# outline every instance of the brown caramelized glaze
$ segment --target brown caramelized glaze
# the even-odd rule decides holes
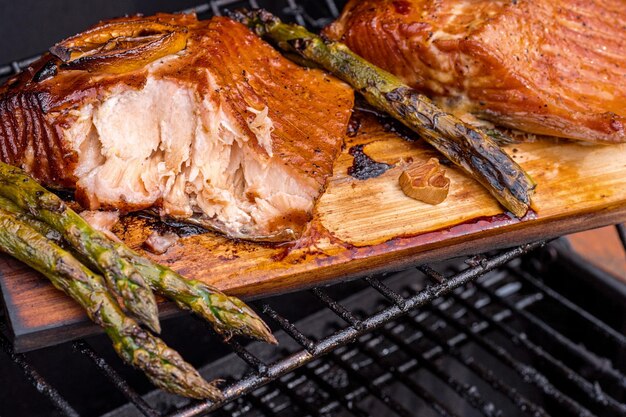
[[[342,144],[336,139],[345,129],[353,102],[352,94],[346,85],[318,70],[304,69],[286,60],[273,48],[253,34],[244,26],[225,17],[218,17],[205,21],[198,21],[194,15],[177,15],[159,14],[152,18],[136,17],[121,18],[114,21],[153,20],[157,22],[186,26],[189,31],[189,39],[180,59],[162,67],[156,74],[160,77],[194,85],[200,95],[212,95],[211,87],[200,74],[208,68],[216,71],[221,79],[216,83],[229,94],[233,113],[239,121],[240,128],[251,133],[246,120],[241,115],[247,107],[269,108],[269,116],[274,120],[273,145],[277,154],[281,155],[289,166],[310,176],[322,187],[332,168],[333,158],[327,155],[336,155]],[[34,175],[43,181],[57,185],[71,186],[74,179],[72,175],[72,163],[76,158],[74,151],[60,143],[56,130],[72,117],[70,110],[98,100],[114,87],[139,88],[146,82],[147,73],[146,68],[123,74],[111,74],[106,72],[61,70],[54,76],[37,83],[32,77],[55,57],[47,54],[0,88],[0,158],[8,163],[29,165]],[[35,150],[31,162],[23,156],[27,147]]]
[[[353,92],[347,85],[320,70],[303,68],[293,63],[240,24],[222,16],[199,22],[194,15],[161,14],[150,17],[127,17],[105,22],[54,47],[58,56],[47,54],[0,88],[0,160],[22,167],[48,187],[76,187],[76,199],[88,209],[116,209],[127,212],[155,207],[162,217],[196,223],[222,232],[234,238],[283,241],[295,238],[310,218],[313,204],[324,188],[340,150],[353,103]],[[178,50],[158,49],[154,42],[165,42],[170,34],[184,34],[184,49]],[[128,39],[110,38],[119,32],[140,33],[145,26],[146,44],[128,45]],[[104,37],[105,46],[84,52],[80,41]],[[138,69],[121,55],[132,53],[142,55]],[[109,44],[127,49],[123,54],[107,50]]]
[[[626,141],[626,82],[626,59],[623,52],[626,47],[626,9],[622,0],[560,1],[518,0],[439,0],[353,0],[348,3],[339,19],[324,32],[328,37],[344,42],[355,52],[371,62],[398,76],[408,84],[458,112],[471,112],[501,125],[536,134],[550,135],[586,141],[613,143]]]

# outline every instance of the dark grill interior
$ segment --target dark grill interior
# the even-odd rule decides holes
[[[543,247],[531,245],[490,255],[417,267],[410,270],[270,299],[256,305],[275,327],[280,344],[278,348],[256,343],[244,346],[233,340],[219,346],[217,337],[207,340],[208,327],[189,317],[164,322],[165,340],[176,334],[171,344],[187,357],[199,356],[202,374],[208,378],[225,378],[226,403],[191,402],[150,388],[141,377],[120,363],[101,336],[23,355],[14,355],[7,340],[2,337],[2,347],[15,363],[4,381],[14,383],[21,370],[41,394],[34,402],[55,407],[61,415],[161,416],[231,415],[236,416],[374,416],[386,415],[463,416],[622,416],[626,411],[626,336],[626,289],[599,275],[590,274],[587,266],[560,240]],[[61,372],[48,364],[58,359],[68,366]],[[223,354],[225,345],[235,353]]]
[[[356,341],[304,366],[226,406],[217,415],[268,416],[347,416],[412,415],[455,416],[579,415],[618,416],[625,412],[624,337],[624,293],[609,299],[615,306],[602,306],[590,296],[606,285],[601,280],[589,285],[577,280],[576,260],[562,243],[558,242],[528,256],[507,262],[448,295],[360,337]],[[517,249],[494,257],[482,257],[414,269],[377,278],[366,278],[367,287],[337,304],[329,300],[327,290],[317,289],[310,292],[327,308],[294,324],[297,329],[305,329],[309,340],[350,324],[354,327],[364,326],[373,311],[380,311],[424,293],[424,288],[445,281],[445,273],[458,277],[460,267],[466,272],[487,269],[521,250]],[[283,332],[279,332],[283,353],[259,344],[230,355],[208,366],[207,371],[234,370],[233,386],[243,387],[246,373],[264,366],[253,357],[268,357],[267,362],[307,343],[300,335],[285,341]],[[170,415],[184,416],[215,409],[213,405],[199,404]],[[163,404],[168,402],[160,391],[145,396],[150,404]],[[129,404],[109,414],[128,416],[141,415]],[[570,286],[572,291],[586,296],[567,299],[560,294],[561,286]],[[572,270],[561,278],[556,276],[564,267]]]
[[[203,323],[187,315],[164,322],[163,338],[210,378],[224,378],[225,403],[192,402],[153,389],[141,374],[120,363],[103,335],[25,354],[14,354],[9,339],[0,335],[0,370],[0,415],[137,416],[348,416],[548,416],[626,416],[626,287],[587,265],[560,240],[545,246],[539,243],[470,258],[421,266],[404,271],[268,299],[254,304],[272,326],[281,344],[277,347],[231,340],[224,343]],[[229,8],[266,6],[285,18],[316,28],[327,24],[344,4],[332,1],[257,1],[246,2],[216,1],[195,7],[202,18]],[[30,63],[31,59],[0,66],[0,77],[14,73]],[[623,226],[618,226],[626,251],[626,239]]]

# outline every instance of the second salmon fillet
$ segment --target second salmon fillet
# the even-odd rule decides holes
[[[470,112],[501,125],[532,133],[550,135],[585,141],[612,143],[626,141],[626,15],[623,0],[516,0],[352,0],[347,5],[340,18],[326,30],[326,35],[333,39],[343,41],[354,51],[373,63],[402,78],[406,83],[430,96],[449,109],[459,113]]]

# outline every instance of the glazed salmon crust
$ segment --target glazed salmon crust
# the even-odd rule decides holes
[[[131,17],[111,21],[164,24],[182,28],[187,36],[186,47],[179,52],[158,58],[140,68],[117,74],[103,68],[76,70],[57,65],[53,76],[41,77],[58,60],[49,53],[0,89],[0,158],[4,161],[22,167],[47,186],[75,188],[77,199],[88,209],[111,208],[126,211],[156,208],[162,216],[203,225],[237,238],[267,240],[288,240],[296,237],[310,217],[314,203],[332,172],[333,162],[340,151],[353,104],[353,92],[347,85],[319,70],[306,69],[290,62],[242,25],[224,17],[199,22],[194,15],[164,15],[149,17]]]
[[[588,141],[612,143],[626,141],[626,25],[626,9],[622,0],[567,0],[553,1],[531,0],[352,0],[347,5],[340,18],[325,31],[326,36],[344,42],[354,51],[373,63],[402,78],[405,82],[432,97],[442,104],[460,111],[468,111],[498,124],[528,132]]]

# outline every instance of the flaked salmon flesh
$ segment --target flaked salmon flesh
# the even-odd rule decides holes
[[[324,31],[328,37],[345,42],[351,49],[373,63],[402,78],[406,83],[430,96],[445,107],[459,113],[469,112],[498,124],[523,131],[585,141],[612,143],[626,141],[626,8],[622,0],[391,0],[351,0],[338,20]]]
[[[162,216],[207,226],[235,238],[282,241],[297,237],[310,217],[315,202],[332,172],[333,162],[341,149],[353,102],[353,92],[348,86],[319,70],[302,68],[290,62],[242,25],[224,17],[199,22],[193,15],[158,15],[153,17],[128,17],[116,21],[150,20],[185,27],[188,32],[187,46],[179,52],[162,57],[137,70],[115,75],[103,70],[71,70],[60,67],[54,76],[41,80],[36,76],[53,57],[49,54],[0,88],[0,158],[4,161],[22,167],[47,186],[75,188],[77,200],[88,210],[117,209],[126,212],[151,208]]]

